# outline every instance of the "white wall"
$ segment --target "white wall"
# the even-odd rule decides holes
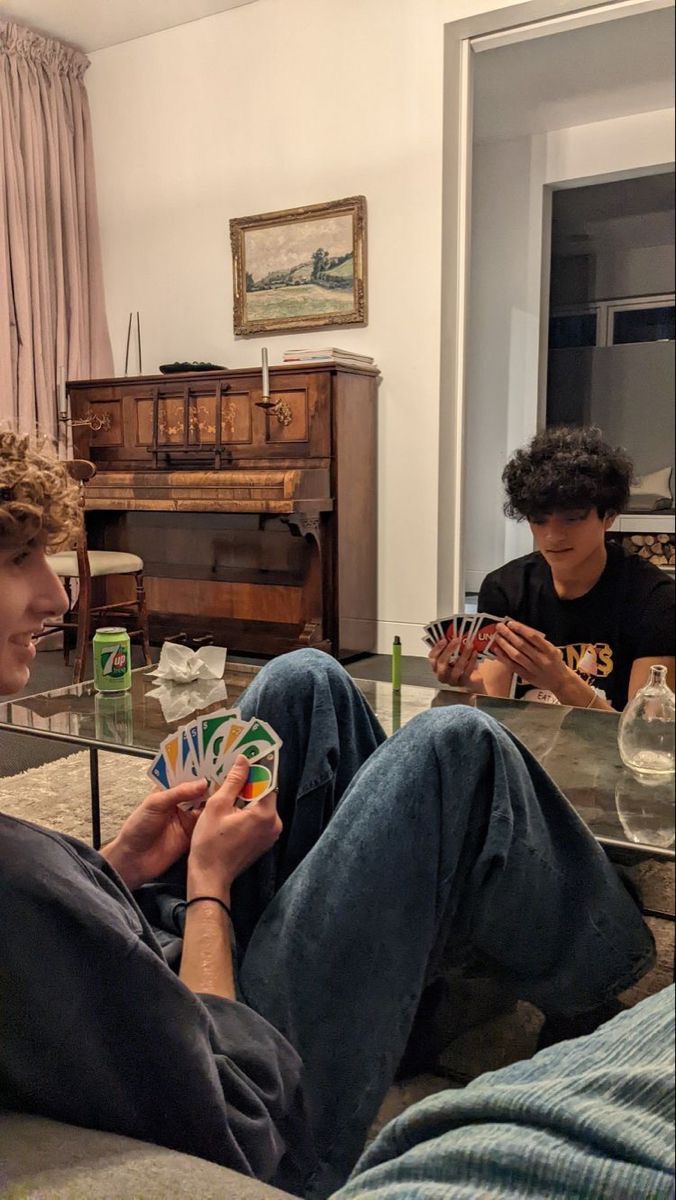
[[[657,242],[652,245],[629,245],[613,236],[613,222],[609,222],[607,229],[601,236],[595,237],[592,249],[577,271],[561,270],[562,265],[570,265],[570,260],[558,258],[556,268],[553,272],[551,298],[552,306],[585,303],[589,301],[662,294],[674,292],[675,266],[675,247],[672,233],[670,242]],[[641,234],[641,217],[626,220]]]
[[[272,363],[289,344],[337,344],[374,355],[382,373],[379,413],[379,650],[389,650],[394,632],[402,636],[405,653],[421,653],[420,626],[436,614],[440,314],[443,25],[484,7],[473,0],[317,0],[259,0],[254,4],[93,54],[87,79],[92,113],[109,322],[118,372],[123,370],[127,313],[141,310],[144,372],[165,361],[203,359],[239,366],[259,362],[261,345],[268,344]],[[369,323],[368,328],[234,340],[232,332],[232,285],[228,222],[233,217],[354,195],[367,196],[369,227]]]
[[[92,112],[108,312],[118,372],[123,369],[127,313],[141,310],[145,371],[167,360],[202,358],[235,366],[255,364],[267,343],[272,363],[297,335],[235,340],[232,333],[232,285],[228,222],[231,217],[364,193],[369,211],[369,327],[301,335],[306,345],[335,343],[373,354],[383,373],[379,405],[379,650],[388,651],[394,632],[401,635],[406,653],[421,653],[420,626],[435,615],[439,561],[437,548],[443,142],[443,24],[507,5],[490,0],[298,0],[259,0],[245,7],[94,53],[87,80]],[[533,416],[521,403],[525,377],[532,392],[535,330],[531,300],[521,298],[509,313],[514,351],[505,362],[505,387],[515,399],[502,428],[502,452],[528,436]],[[535,220],[542,200],[531,173],[527,276],[534,287],[540,267],[535,249],[541,232]],[[482,482],[496,488],[496,477],[479,464]],[[514,546],[503,530],[503,545],[508,553]]]
[[[474,147],[472,233],[466,431],[468,454],[464,537],[467,589],[476,591],[488,570],[530,549],[530,542],[523,543],[523,529],[503,520],[501,476],[508,450],[526,441],[537,420],[538,386],[538,343],[540,312],[541,239],[543,190],[534,185],[542,176],[544,138],[525,137],[518,139],[480,144]]]
[[[506,141],[483,141],[474,146],[472,229],[472,270],[470,286],[470,329],[467,401],[467,495],[465,523],[465,577],[468,590],[477,590],[485,574],[511,557],[528,552],[532,545],[527,527],[504,520],[499,476],[509,455],[538,429],[539,402],[540,298],[548,292],[547,188],[578,185],[653,169],[673,161],[673,109],[639,114]]]
[[[642,174],[658,165],[674,163],[674,108],[667,108],[552,131],[546,134],[546,159],[544,182],[548,184],[578,186],[597,181],[599,176],[622,178],[632,174]]]

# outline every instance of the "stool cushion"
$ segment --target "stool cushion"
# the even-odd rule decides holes
[[[136,573],[143,570],[143,561],[139,556],[126,552],[104,551],[93,550],[88,552],[88,557],[91,576],[96,577]],[[77,556],[74,551],[57,553],[48,557],[48,561],[54,572],[59,576],[65,578],[76,578],[78,574]]]

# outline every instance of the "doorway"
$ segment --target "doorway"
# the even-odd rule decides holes
[[[447,26],[442,335],[442,398],[440,422],[439,611],[454,610],[490,570],[532,548],[528,531],[503,517],[500,475],[508,455],[544,424],[546,408],[551,217],[554,191],[663,170],[673,165],[673,9],[651,4],[618,3],[565,13],[563,7],[538,3]]]

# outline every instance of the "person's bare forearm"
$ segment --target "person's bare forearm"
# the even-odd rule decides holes
[[[554,694],[561,703],[572,707],[591,708],[602,711],[614,711],[611,704],[594,689],[592,685],[586,682],[572,670],[567,668],[561,683],[555,690]]]
[[[213,901],[204,900],[189,906],[186,911],[186,915],[180,973],[181,981],[194,993],[205,993],[235,1000],[235,988],[230,928],[230,922],[227,914],[221,906]]]
[[[99,852],[117,872],[130,891],[134,891],[143,884],[146,880],[138,871],[133,860],[124,850],[119,837],[101,848]]]
[[[501,663],[494,661],[484,661],[478,666],[476,674],[478,678],[479,685],[471,689],[485,695],[505,698],[509,696],[511,685],[511,672]]]

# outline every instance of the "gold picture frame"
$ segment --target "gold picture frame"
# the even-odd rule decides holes
[[[313,329],[335,326],[367,324],[367,237],[366,200],[363,195],[340,200],[230,220],[230,232],[233,260],[234,303],[234,334],[244,336],[270,331]]]

